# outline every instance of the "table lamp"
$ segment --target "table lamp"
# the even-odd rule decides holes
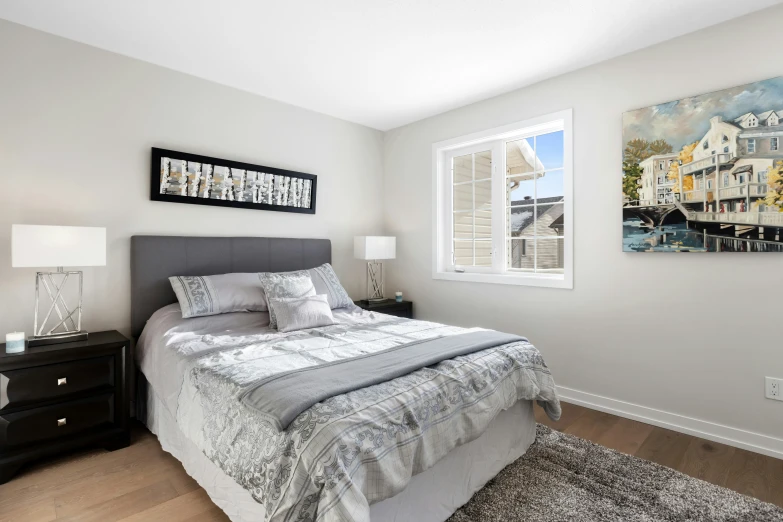
[[[354,239],[354,257],[358,259],[367,260],[367,266],[368,302],[379,301],[384,299],[384,291],[383,286],[384,282],[383,269],[383,264],[378,260],[387,259],[394,259],[396,254],[396,238],[392,236],[356,236]]]
[[[12,229],[12,267],[58,267],[56,272],[37,272],[36,279],[35,314],[33,335],[28,338],[28,346],[87,340],[87,333],[81,329],[82,309],[82,291],[83,275],[81,271],[64,271],[62,267],[106,266],[106,229],[99,227],[86,227],[21,225],[13,224]],[[77,305],[72,308],[66,300],[67,286],[70,280],[77,286]],[[51,302],[39,311],[43,289]]]

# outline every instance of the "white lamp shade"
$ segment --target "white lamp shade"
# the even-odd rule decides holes
[[[13,224],[12,229],[12,267],[69,267],[102,266],[106,265],[106,229],[101,227],[42,226],[38,225],[21,225]]]
[[[396,238],[392,236],[356,236],[354,239],[354,255],[356,259],[369,260],[394,259],[396,255]]]

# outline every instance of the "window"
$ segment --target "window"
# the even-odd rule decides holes
[[[745,180],[744,174],[740,174],[738,178],[738,180],[740,184],[744,184]]]
[[[713,180],[707,180],[707,188],[708,190],[713,188]]]
[[[755,139],[748,139],[747,144],[747,150],[749,154],[751,153],[755,153],[756,146],[756,142]]]
[[[724,147],[723,151],[724,153],[728,153],[729,151],[729,147],[727,146],[725,147]]]
[[[727,173],[725,173],[723,177],[723,185],[724,187],[728,187],[729,185],[729,174]]]
[[[434,185],[435,200],[433,278],[440,279],[568,288],[573,288],[572,183],[572,148],[571,109],[546,116],[450,140],[433,145]]]
[[[725,143],[729,141],[729,140],[728,136],[724,134],[723,136],[722,134],[722,143]]]
[[[709,148],[709,144],[708,140],[705,140],[703,143],[703,150],[707,150]]]
[[[779,138],[777,137],[772,137],[770,140],[770,150],[773,151],[777,151],[779,148]]]

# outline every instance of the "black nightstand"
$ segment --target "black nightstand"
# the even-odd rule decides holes
[[[101,445],[110,451],[129,446],[129,425],[130,341],[116,331],[90,333],[86,341],[37,346],[16,354],[6,354],[5,344],[0,344],[0,484],[7,482],[25,463],[82,446]]]
[[[408,301],[397,302],[395,299],[385,299],[381,301],[369,302],[365,300],[355,301],[355,304],[365,310],[383,313],[385,314],[408,318],[413,318],[413,307],[412,302]]]

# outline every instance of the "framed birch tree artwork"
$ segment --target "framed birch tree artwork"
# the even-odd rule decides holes
[[[175,151],[152,147],[151,170],[151,200],[161,201],[301,213],[315,214],[317,175]]]

